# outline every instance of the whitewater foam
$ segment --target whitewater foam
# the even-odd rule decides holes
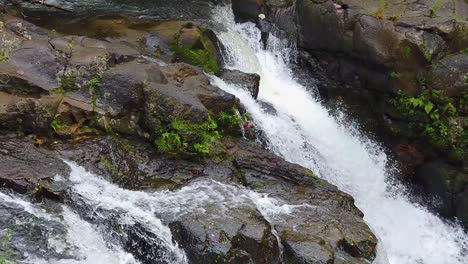
[[[246,91],[212,76],[213,83],[226,91],[236,95],[246,107],[257,125],[265,134],[271,149],[289,161],[305,166],[351,195],[355,198],[357,206],[364,212],[366,221],[379,238],[381,251],[384,250],[391,264],[411,264],[415,263],[428,264],[457,264],[468,263],[467,249],[468,237],[460,226],[445,222],[425,208],[409,201],[400,185],[389,180],[392,171],[386,154],[379,145],[365,137],[354,127],[334,116],[304,87],[295,79],[288,60],[291,56],[291,48],[283,45],[274,37],[270,35],[268,51],[260,48],[260,33],[253,23],[235,24],[230,6],[216,8],[214,18],[227,29],[219,34],[219,38],[227,50],[225,58],[229,68],[259,74],[261,78],[259,100],[270,103],[277,111],[276,115],[268,114]],[[384,262],[385,257],[379,256],[379,261]]]

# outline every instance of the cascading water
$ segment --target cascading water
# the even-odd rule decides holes
[[[290,50],[284,47],[278,39],[270,37],[268,50],[262,50],[259,43],[260,33],[253,23],[235,24],[230,7],[220,7],[215,10],[214,20],[225,26],[225,31],[219,32],[219,38],[226,48],[226,60],[230,68],[261,75],[259,100],[269,103],[277,110],[276,115],[269,114],[244,90],[224,82],[220,78],[212,77],[214,84],[238,97],[253,117],[257,126],[264,132],[270,148],[289,161],[308,167],[320,176],[336,185],[342,190],[351,194],[356,199],[356,205],[365,213],[365,219],[379,238],[381,246],[386,253],[389,264],[455,264],[468,263],[468,235],[464,233],[461,227],[445,222],[419,205],[411,203],[405,195],[403,187],[389,181],[388,159],[380,146],[360,134],[358,130],[351,126],[346,126],[340,117],[333,117],[329,113],[308,90],[296,81],[286,59],[291,57]]]
[[[266,220],[274,223],[276,217],[290,214],[298,210],[308,210],[309,204],[288,205],[281,201],[241,187],[222,183],[207,179],[198,180],[177,191],[144,192],[123,189],[87,171],[83,168],[71,162],[66,162],[71,168],[69,180],[57,175],[55,181],[67,181],[69,195],[72,201],[69,205],[57,205],[59,208],[52,208],[50,204],[35,205],[21,197],[0,192],[0,213],[6,217],[13,212],[11,226],[13,235],[21,240],[14,241],[14,245],[23,255],[18,263],[39,264],[49,263],[54,264],[101,263],[124,264],[142,263],[138,257],[146,259],[144,263],[177,264],[189,263],[186,254],[173,240],[172,234],[167,224],[178,219],[186,214],[214,212],[213,217],[225,218],[235,208],[251,208],[260,212]],[[131,236],[136,233],[138,238],[131,241],[129,246],[119,238]],[[144,240],[145,244],[141,245],[135,240]],[[0,232],[1,238],[7,235]],[[31,233],[37,233],[30,238]]]

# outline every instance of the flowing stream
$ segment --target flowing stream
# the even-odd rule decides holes
[[[13,234],[12,238],[19,238],[12,243],[23,255],[18,263],[39,264],[136,264],[142,262],[138,257],[144,257],[145,263],[176,264],[189,263],[185,252],[174,242],[168,224],[187,214],[191,217],[199,213],[204,217],[223,218],[230,217],[228,213],[236,208],[251,208],[258,211],[269,221],[274,221],[275,217],[290,214],[297,210],[308,210],[309,205],[289,205],[284,202],[238,186],[225,184],[207,179],[198,180],[177,191],[144,192],[123,189],[71,162],[66,162],[71,168],[70,179],[57,175],[55,181],[68,181],[69,193],[72,203],[51,209],[49,204],[33,204],[19,196],[0,192],[0,214],[13,220],[10,224]],[[7,235],[0,230],[0,238]]]
[[[321,177],[336,185],[342,190],[352,195],[356,201],[356,205],[365,213],[365,219],[378,237],[381,243],[380,258],[375,262],[385,262],[385,253],[390,264],[457,264],[468,263],[468,237],[461,227],[443,221],[423,207],[409,201],[402,186],[390,181],[391,163],[380,146],[359,133],[358,129],[344,121],[344,116],[331,116],[329,112],[310,91],[312,87],[303,87],[295,78],[288,61],[293,55],[294,50],[290,49],[279,40],[270,36],[267,51],[260,48],[260,33],[253,23],[235,24],[232,12],[229,7],[219,7],[214,12],[214,19],[225,26],[225,30],[219,33],[219,38],[226,48],[226,58],[229,68],[261,75],[259,100],[269,103],[275,108],[277,113],[273,115],[267,111],[244,90],[224,82],[220,78],[212,77],[214,84],[238,97],[253,117],[257,126],[264,132],[270,148],[287,160],[309,168]]]

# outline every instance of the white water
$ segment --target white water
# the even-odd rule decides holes
[[[307,210],[310,205],[288,205],[281,201],[239,186],[229,185],[206,179],[197,181],[177,191],[144,192],[123,189],[97,176],[72,162],[66,162],[71,168],[70,180],[72,193],[79,195],[84,202],[93,209],[98,219],[102,220],[110,217],[122,225],[130,225],[139,224],[158,237],[163,247],[168,251],[158,259],[173,264],[188,263],[186,255],[172,239],[171,231],[162,221],[171,222],[186,214],[194,215],[208,211],[207,215],[213,219],[230,217],[228,212],[239,207],[257,209],[268,221],[273,221],[278,217],[293,213],[297,210]],[[28,258],[20,263],[49,264],[102,264],[106,263],[119,264],[134,264],[139,263],[131,254],[127,252],[117,243],[104,234],[107,230],[101,228],[100,223],[90,223],[66,206],[62,205],[62,212],[58,214],[47,212],[40,207],[18,197],[8,195],[0,192],[0,203],[5,204],[12,204],[12,208],[18,208],[34,216],[50,223],[57,222],[62,224],[66,229],[66,234],[48,235],[47,249],[60,254],[65,253],[71,257],[62,259],[46,258],[34,252],[24,252]],[[60,176],[54,180],[64,180]],[[45,230],[53,227],[51,223]]]
[[[137,263],[131,254],[127,253],[117,246],[105,242],[100,233],[90,224],[82,219],[65,206],[63,206],[63,213],[59,216],[48,213],[43,209],[17,197],[0,193],[0,201],[5,205],[22,210],[52,225],[53,221],[63,224],[67,230],[67,234],[48,238],[48,244],[51,250],[58,253],[67,253],[73,256],[73,259],[43,259],[40,252],[27,252],[28,248],[24,254],[28,257],[27,259],[18,263],[51,264],[87,264],[104,263],[127,264],[135,264]],[[18,218],[15,225],[22,225],[30,222],[32,219],[22,219]],[[19,234],[12,233],[13,238]],[[38,225],[46,226],[43,223]],[[43,230],[48,230],[45,226]],[[48,231],[44,231],[46,235]]]
[[[288,60],[291,51],[287,49],[274,37],[270,37],[268,51],[262,50],[259,42],[260,34],[253,24],[235,24],[231,9],[227,7],[220,7],[215,10],[214,19],[226,27],[226,31],[219,34],[220,41],[226,46],[228,53],[227,59],[230,63],[230,68],[259,74],[261,78],[259,99],[271,103],[276,109],[278,113],[274,116],[263,111],[258,103],[245,91],[214,77],[212,79],[214,84],[238,97],[253,117],[257,126],[265,132],[272,150],[292,162],[300,164],[311,169],[321,177],[329,181],[354,197],[357,205],[365,214],[365,219],[378,237],[380,242],[379,262],[386,262],[385,253],[390,264],[461,264],[468,263],[468,237],[460,227],[446,223],[421,206],[409,202],[401,186],[390,184],[388,178],[390,173],[387,168],[389,161],[380,146],[360,134],[355,127],[344,125],[344,121],[332,116],[309,92],[294,79]]]

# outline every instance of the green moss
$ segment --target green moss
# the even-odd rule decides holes
[[[124,176],[122,172],[121,173],[117,166],[114,165],[108,157],[104,155],[100,155],[100,160],[101,164],[103,164],[110,173],[115,176],[122,177]]]
[[[200,37],[202,48],[193,48],[182,45],[179,43],[178,36],[175,41],[171,46],[175,54],[176,59],[190,64],[199,66],[203,68],[206,72],[215,74],[219,73],[219,67],[215,56],[212,51],[213,48],[210,40],[204,37],[202,33],[200,33]]]
[[[314,178],[318,178],[318,176],[312,171],[308,169],[305,169],[305,173],[306,175]]]
[[[260,182],[253,182],[255,183],[251,184],[251,187],[254,189],[256,189],[264,187],[264,184]]]
[[[438,16],[437,15],[436,13],[441,6],[442,8],[442,6],[445,2],[445,0],[439,0],[435,2],[433,6],[429,9],[429,16],[434,17]]]
[[[432,54],[428,52],[424,52],[424,56],[427,61],[430,62],[432,61]]]

